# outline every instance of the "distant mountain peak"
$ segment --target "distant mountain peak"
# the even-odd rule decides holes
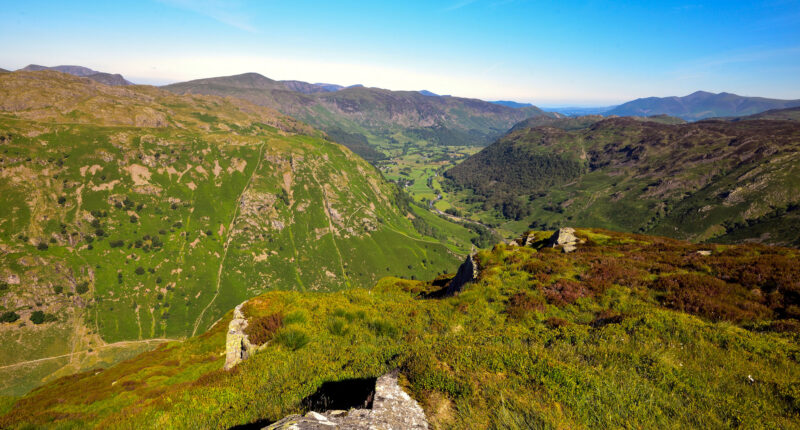
[[[668,97],[650,97],[637,99],[623,104],[606,112],[605,115],[632,116],[650,116],[664,114],[681,118],[690,121],[695,121],[707,118],[720,117],[735,117],[751,115],[770,110],[800,106],[800,100],[789,100],[771,99],[759,97],[746,97],[727,92],[715,93],[704,91],[696,91],[688,95],[681,97],[674,96]]]
[[[426,90],[420,90],[419,93],[423,95],[428,96],[439,97],[439,95],[430,91]]]
[[[51,67],[34,64],[31,64],[18,71],[39,71],[50,70],[68,74],[75,76],[88,78],[100,83],[113,86],[119,86],[134,85],[129,81],[127,81],[121,74],[113,74],[97,71],[86,67],[73,65],[62,65]]]
[[[256,72],[248,72],[240,74],[228,76],[222,78],[226,78],[230,80],[241,79],[245,79],[256,82],[261,82],[276,83],[276,81]]]
[[[698,96],[711,96],[716,95],[715,93],[699,90],[697,91],[696,91],[685,97]],[[726,93],[721,93],[724,94]]]
[[[512,101],[500,100],[498,101],[490,101],[490,103],[496,104],[508,107],[515,108],[531,107],[535,105],[528,103],[521,103]]]
[[[35,64],[31,64],[20,70],[25,71],[32,71],[53,70],[81,77],[87,77],[101,72],[99,72],[94,70],[86,67],[73,65],[62,65],[51,67],[43,66]]]

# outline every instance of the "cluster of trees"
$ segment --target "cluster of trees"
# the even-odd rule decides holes
[[[501,241],[502,239],[484,226],[476,223],[465,222],[461,224],[477,235],[470,240],[477,248],[488,248]]]
[[[351,150],[369,162],[373,162],[384,159],[386,158],[384,154],[374,149],[365,136],[357,133],[350,133],[338,128],[329,128],[325,130],[331,140],[344,146]]]
[[[446,180],[442,182],[442,188],[447,192],[451,192],[466,189],[472,190],[474,194],[466,203],[482,204],[484,210],[496,210],[506,219],[520,220],[530,215],[531,209],[526,197],[538,196],[551,187],[566,183],[579,177],[585,172],[586,167],[581,161],[557,154],[533,152],[523,144],[518,145],[502,141],[491,146],[444,173]]]
[[[442,234],[440,230],[433,226],[429,224],[420,217],[416,217],[411,220],[413,226],[415,230],[421,234],[428,236],[433,237],[440,240],[446,240],[446,235]]]
[[[430,127],[410,129],[406,133],[407,136],[414,140],[423,140],[441,146],[482,146],[495,139],[501,134],[499,133],[493,134],[489,134],[476,130],[463,131],[450,129],[441,125],[437,125]]]
[[[31,322],[37,325],[45,323],[54,322],[58,320],[56,316],[52,314],[48,314],[40,310],[37,310],[32,313],[30,317]],[[14,323],[20,319],[20,315],[13,311],[6,311],[0,315],[0,323]]]
[[[522,196],[573,180],[583,174],[585,168],[583,163],[557,154],[532,154],[523,149],[511,146],[497,147],[493,145],[475,156],[445,172],[445,177],[451,179],[459,186],[471,189],[477,194],[488,198],[502,192],[517,196]]]
[[[782,206],[775,209],[771,212],[755,219],[751,219],[736,221],[731,220],[723,222],[723,226],[726,230],[727,233],[732,233],[738,230],[754,226],[760,223],[763,223],[772,220],[778,219],[789,213],[800,212],[800,203],[795,203]]]
[[[21,317],[15,312],[11,311],[7,311],[0,315],[0,323],[12,323],[17,321]]]
[[[57,317],[52,314],[47,314],[40,310],[32,312],[30,319],[32,323],[39,325],[45,323],[53,322],[57,321]]]

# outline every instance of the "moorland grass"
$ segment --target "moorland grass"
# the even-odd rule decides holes
[[[227,428],[234,425],[277,420],[288,414],[304,412],[303,399],[315,392],[323,382],[372,377],[399,367],[407,390],[422,404],[434,428],[650,428],[795,427],[799,417],[800,349],[793,310],[798,289],[794,250],[756,246],[716,246],[711,256],[698,255],[699,246],[667,239],[579,229],[578,235],[586,241],[575,253],[500,245],[477,254],[481,277],[456,297],[430,298],[444,283],[385,278],[370,290],[356,289],[338,292],[271,292],[247,302],[249,318],[272,315],[303,315],[279,330],[274,341],[230,372],[221,371],[226,317],[206,334],[182,343],[168,344],[108,370],[64,378],[39,389],[18,401],[0,425],[13,428],[29,425],[94,426],[106,428],[150,428],[168,425],[175,428]],[[702,306],[676,305],[685,298],[668,293],[699,285],[713,286]],[[747,301],[731,303],[743,286],[771,292],[760,297],[754,292]],[[694,284],[672,283],[676,274],[692,274]],[[721,305],[728,306],[723,313],[708,313],[706,307]],[[755,302],[765,307],[759,312],[750,312]],[[691,296],[688,303],[697,304],[699,297]]]

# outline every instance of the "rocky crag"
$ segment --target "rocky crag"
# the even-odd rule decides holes
[[[583,242],[575,236],[575,229],[568,227],[558,229],[548,240],[548,246],[554,248],[560,247],[565,254],[576,250],[578,244]]]
[[[469,283],[477,280],[479,273],[478,265],[475,260],[475,254],[473,251],[466,259],[459,268],[455,277],[446,285],[445,296],[451,296],[456,294],[463,290],[464,286]]]
[[[233,318],[229,324],[226,340],[226,361],[224,367],[225,370],[229,370],[242,361],[250,357],[255,350],[255,346],[250,343],[248,335],[243,331],[247,328],[248,323],[241,309],[242,309],[243,303],[234,308]]]

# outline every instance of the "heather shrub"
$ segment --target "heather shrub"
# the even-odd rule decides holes
[[[618,324],[622,322],[625,317],[618,312],[610,309],[606,309],[596,314],[595,318],[590,324],[593,328],[602,327],[609,324]]]
[[[272,314],[248,319],[248,325],[245,329],[245,334],[247,334],[251,343],[261,345],[272,339],[275,334],[283,325],[283,315],[279,313]]]
[[[544,310],[545,304],[541,299],[533,296],[527,292],[520,292],[511,296],[506,303],[505,311],[510,318],[520,319],[532,312]]]
[[[730,284],[711,276],[696,274],[679,274],[659,278],[653,283],[652,288],[665,293],[661,297],[662,304],[670,308],[697,315],[716,321],[723,320],[737,322],[769,318],[772,313],[768,308],[759,302],[759,296],[738,285]]]
[[[562,305],[571,304],[581,297],[586,297],[590,295],[590,292],[583,283],[574,280],[562,278],[558,280],[553,284],[548,286],[543,289],[544,294],[548,302],[557,305]]]

